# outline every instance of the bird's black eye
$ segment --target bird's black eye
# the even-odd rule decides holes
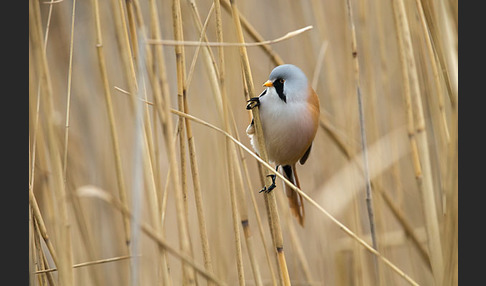
[[[285,82],[285,81],[286,80],[282,79],[277,80],[282,84]]]

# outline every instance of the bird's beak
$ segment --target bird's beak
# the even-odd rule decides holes
[[[269,80],[267,81],[262,85],[268,87],[272,87],[273,86],[273,82]]]

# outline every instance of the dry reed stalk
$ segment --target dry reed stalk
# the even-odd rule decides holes
[[[72,11],[71,31],[70,42],[69,58],[68,77],[67,97],[66,108],[65,134],[64,141],[63,166],[63,174],[64,182],[66,182],[67,161],[68,139],[69,135],[70,115],[71,89],[72,79],[72,64],[74,44],[74,32],[75,14],[76,0],[73,0]]]
[[[133,3],[127,3],[127,8],[131,34],[135,34],[134,40],[138,39],[140,42],[132,44],[133,56],[130,52],[130,45],[123,50],[128,54],[125,55],[128,60],[128,64],[125,70],[127,72],[126,77],[132,79],[128,85],[134,90],[137,95],[141,93],[138,88],[139,81],[144,89],[144,100],[147,101],[147,92],[145,89],[145,78],[150,77],[151,79],[155,78],[153,67],[153,57],[151,51],[145,45],[147,38],[143,21],[138,6],[138,1],[133,1]],[[147,106],[144,107],[144,136],[143,138],[145,146],[143,156],[144,169],[146,170],[146,180],[150,186],[148,194],[151,198],[149,201],[152,220],[159,233],[162,232],[161,227],[162,226],[159,218],[160,206],[159,207],[160,197],[157,193],[158,186],[160,186],[160,178],[158,169],[154,166],[156,161],[155,154],[155,148],[149,110]],[[139,79],[137,79],[134,69],[135,60],[139,69],[138,74]],[[120,7],[120,13],[123,13],[123,7]],[[132,100],[138,97],[132,95]],[[130,95],[130,92],[123,92]],[[126,31],[123,27],[119,28]],[[123,34],[122,30],[119,34]]]
[[[410,85],[408,84],[409,80],[409,74],[406,67],[406,62],[405,53],[403,52],[399,52],[400,56],[400,60],[402,69],[403,87],[404,91],[403,91],[405,102],[405,110],[407,118],[406,117],[408,135],[410,143],[412,160],[415,173],[415,176],[418,177],[422,172],[422,168],[420,162],[415,131],[414,115],[413,115]],[[400,44],[403,40],[403,36],[402,33],[397,32],[398,42]],[[394,9],[395,19],[398,19],[397,9]],[[404,47],[401,45],[399,45],[399,49],[401,51]]]
[[[443,47],[443,51],[445,59],[444,67],[451,85],[450,90],[451,102],[454,108],[458,102],[458,50],[457,28],[453,26],[451,18],[450,7],[439,1],[435,1],[438,7],[435,11],[438,24],[438,30],[436,35],[438,46]],[[457,11],[453,14],[457,15]]]
[[[144,183],[144,175],[148,176],[149,170],[145,171],[147,159],[144,155],[147,153],[142,142],[147,137],[143,137],[144,121],[143,110],[144,112],[144,106],[141,102],[137,102],[137,104],[134,108],[134,130],[132,134],[133,149],[132,156],[131,184],[130,188],[131,198],[131,203],[133,215],[130,219],[131,237],[131,242],[129,246],[129,253],[134,254],[130,261],[130,285],[139,285],[140,281],[140,261],[138,256],[140,245],[141,236],[140,225],[142,214],[142,206],[143,190],[146,188],[149,194],[152,194],[151,189],[148,183]],[[144,81],[147,75],[143,71],[143,65],[139,61],[144,61],[144,53],[142,52],[136,56],[138,70],[137,75],[137,82],[141,84],[137,90],[137,96],[141,97],[145,86]],[[138,39],[134,45],[139,45]]]
[[[458,125],[457,108],[453,112],[451,134],[452,141],[448,153],[448,166],[452,166],[448,170],[447,178],[449,178],[446,187],[446,198],[448,202],[445,214],[444,227],[444,251],[445,263],[444,270],[444,276],[443,280],[445,285],[458,285],[458,135]]]
[[[371,284],[370,272],[377,274],[377,268],[376,257],[373,257],[373,268],[366,262],[366,258],[359,244],[353,243],[350,253],[352,261],[355,261],[352,265],[354,275],[353,280],[353,284],[358,286],[362,286],[366,285]],[[350,228],[354,229],[356,234],[362,237],[364,232],[363,230],[363,226],[360,222],[359,213],[358,198],[354,198],[351,203],[352,203],[351,211],[348,215],[350,220]],[[373,243],[373,240],[370,241]]]
[[[175,45],[177,84],[177,106],[180,111],[185,112],[185,95],[186,97],[185,82],[186,75],[185,68],[185,62],[184,47],[181,45]],[[178,123],[178,129],[177,133],[179,137],[179,144],[181,176],[181,182],[183,197],[185,216],[183,217],[187,220],[188,213],[187,196],[187,180],[186,169],[187,161],[185,156],[186,148],[186,140],[185,138],[186,132],[184,132],[185,126],[185,122],[184,118],[179,118]],[[173,22],[174,38],[179,41],[183,41],[183,34],[182,17],[179,0],[172,0],[172,14]]]
[[[375,223],[373,206],[371,188],[371,181],[369,175],[369,167],[367,151],[366,129],[365,125],[364,116],[364,111],[360,86],[360,70],[358,58],[357,42],[356,37],[355,27],[353,17],[352,8],[349,0],[346,1],[347,8],[347,12],[348,20],[350,24],[351,33],[352,55],[354,67],[354,79],[358,100],[360,122],[361,140],[362,144],[361,145],[363,152],[363,156],[364,174],[366,186],[366,201],[368,212],[370,227],[371,236],[372,236],[373,247],[377,250],[377,245],[375,227]]]
[[[343,224],[310,197],[298,188],[296,187],[281,174],[275,171],[275,175],[281,179],[294,190],[300,194],[335,224],[348,235],[364,247],[370,252],[376,256],[393,270],[412,285],[419,285],[403,271],[376,250]],[[205,121],[191,115],[183,113],[177,110],[171,109],[171,112],[177,115],[185,117],[210,128],[217,131],[230,139],[242,149],[249,154],[259,162],[259,166],[264,167],[270,172],[275,169],[271,166],[260,157],[255,154],[234,137],[223,130]]]
[[[46,117],[45,121],[46,123],[48,148],[48,154],[50,163],[52,179],[49,184],[55,194],[56,200],[56,208],[58,212],[55,219],[56,233],[56,248],[64,250],[58,254],[58,262],[57,267],[60,269],[58,278],[61,285],[74,285],[74,279],[72,269],[68,266],[72,264],[72,245],[69,220],[68,216],[66,191],[64,186],[62,164],[59,145],[57,140],[54,119],[54,96],[44,43],[42,42],[41,17],[39,2],[35,1],[29,1],[29,11],[30,39],[34,48],[37,73],[40,77],[41,95],[40,99],[45,103],[41,105],[41,111]]]
[[[421,173],[416,172],[416,178],[419,189],[422,196],[422,206],[424,213],[427,232],[429,253],[435,282],[438,285],[442,285],[443,273],[443,262],[442,245],[440,237],[439,222],[437,215],[437,211],[430,162],[430,155],[428,142],[421,96],[418,82],[418,78],[415,60],[412,45],[407,15],[403,1],[394,1],[393,5],[399,39],[400,55],[401,53],[403,73],[409,74],[409,82],[404,82],[405,85],[410,85],[410,93],[416,113],[417,123],[415,127],[418,147],[419,160],[418,164],[422,167]]]
[[[77,268],[95,265],[101,264],[118,261],[128,259],[133,257],[129,256],[118,256],[120,257],[115,257],[103,259],[75,264],[71,267],[76,268]],[[54,272],[58,270],[55,268],[50,268],[48,269],[40,270],[35,272],[35,274],[41,274],[45,273]]]
[[[236,179],[236,185],[238,189],[235,194],[231,192],[232,200],[234,200],[237,205],[240,222],[244,232],[246,245],[255,282],[256,285],[262,285],[262,281],[259,267],[255,258],[250,225],[248,218],[246,200],[244,194],[243,180],[240,167],[238,163],[238,158],[235,147],[228,137],[225,142],[228,159],[231,163]],[[225,80],[226,74],[225,70],[224,51],[223,46],[218,46],[218,51],[219,59],[217,68],[219,69],[219,73],[218,82],[219,80],[220,93],[223,109],[223,118],[226,132],[232,134],[230,122],[236,123],[235,121],[229,105],[226,90]],[[217,38],[219,43],[223,43],[223,27],[221,13],[220,0],[215,0],[214,2],[216,13],[216,24]],[[244,279],[243,265],[242,262],[239,271],[241,278]],[[237,223],[234,228],[238,228]],[[240,236],[236,232],[235,236]],[[239,258],[237,263],[240,263]]]
[[[123,204],[127,205],[127,195],[122,166],[120,150],[118,139],[118,134],[116,129],[116,125],[112,101],[111,88],[108,79],[105,59],[103,51],[103,47],[100,17],[98,0],[93,0],[94,14],[96,33],[96,49],[98,58],[98,62],[103,85],[110,130],[113,153],[115,160],[115,166],[118,189],[119,196]],[[130,244],[130,221],[125,217],[123,217],[124,235],[127,246]]]
[[[298,262],[299,267],[300,266],[305,278],[306,282],[311,283],[313,280],[308,261],[307,260],[304,251],[302,247],[302,243],[299,237],[295,228],[295,221],[293,217],[290,212],[290,208],[288,208],[288,203],[285,201],[283,196],[278,196],[278,199],[277,199],[281,209],[283,210],[283,215],[287,223],[287,228],[291,243],[295,249]]]
[[[276,200],[274,192],[264,193],[264,197],[268,199],[267,204],[269,212],[269,223],[273,232],[272,239],[273,239],[279,265],[284,286],[285,285],[290,285],[290,279],[284,253],[282,232],[280,226],[280,220],[278,214]],[[239,48],[244,77],[245,77],[250,98],[255,96],[254,88],[246,47],[243,46]],[[258,139],[261,159],[266,162],[268,161],[261,123],[260,124],[259,108],[255,107],[252,111],[256,132],[255,133]],[[230,3],[238,40],[241,44],[245,42],[241,25],[238,8],[235,0],[231,0]],[[266,178],[266,185],[270,186],[272,182],[271,178],[268,175]],[[270,174],[266,169],[265,176]]]
[[[147,68],[148,76],[152,85],[155,101],[161,102],[162,95],[160,85],[166,88],[166,78],[159,79],[156,74],[156,63],[161,67],[161,73],[165,73],[165,64],[163,61],[163,52],[161,48],[156,48],[152,52],[145,43],[141,48],[145,50],[146,57],[145,64]],[[165,208],[167,200],[169,179],[172,173],[170,168],[167,175],[166,186],[164,194],[156,191],[161,189],[160,167],[155,166],[153,176],[155,176],[153,195],[153,199],[157,201],[155,205],[152,201],[152,214],[154,217],[154,221],[157,232],[161,237],[165,237],[163,228],[165,216]],[[161,276],[161,280],[164,285],[172,285],[172,280],[169,271],[169,266],[165,249],[159,245],[158,248],[160,260],[159,264],[159,272]],[[152,33],[152,37],[160,37],[159,22],[156,3],[150,0],[150,24]],[[157,105],[159,111],[154,113],[154,121],[156,125],[155,117],[158,113],[162,121],[161,125],[164,130],[171,130],[169,126],[163,125],[167,123],[167,119],[164,119],[164,114],[160,105]],[[151,150],[152,165],[158,165],[158,143]],[[142,36],[146,44],[147,38],[143,22],[138,9],[136,9],[138,15],[138,27],[143,31]],[[145,132],[151,136],[150,128]],[[146,122],[151,123],[147,115]],[[134,7],[139,6],[136,1]],[[148,109],[145,113],[148,115]],[[173,146],[175,141],[171,142]],[[171,168],[174,166],[171,163]],[[166,144],[168,142],[166,137]],[[171,131],[167,132],[171,134]],[[166,136],[168,134],[164,132]],[[152,142],[152,138],[149,142]]]
[[[157,189],[157,183],[160,179],[158,174],[154,174],[153,167],[153,160],[150,159],[145,162],[150,164],[147,168],[151,174],[146,177],[152,187],[151,195],[153,200],[157,200],[158,204],[151,201],[151,209],[152,219],[156,226],[158,232],[163,238],[164,234],[162,227],[164,220],[165,201],[166,202],[169,179],[166,180],[167,185],[165,189],[164,195],[158,195],[155,191]],[[148,72],[148,76],[152,85],[155,102],[162,102],[162,98],[160,84],[164,89],[168,89],[167,82],[165,75],[165,63],[159,59],[159,53],[156,52],[157,62],[161,67],[161,74],[163,74],[161,81],[157,78],[152,68],[148,68],[154,66],[154,62],[152,54],[147,45],[143,45],[145,48],[145,59]],[[175,154],[174,146],[175,142],[173,139],[168,139],[173,133],[170,129],[171,121],[166,118],[163,108],[160,104],[156,104],[157,111],[154,115],[158,114],[161,122],[169,155]],[[172,283],[168,269],[168,263],[165,249],[159,245],[160,261],[159,265],[163,283],[165,285],[172,285]],[[174,181],[178,176],[178,172],[170,171],[177,167],[175,158],[169,156],[170,167],[168,174]],[[151,128],[144,128],[147,136],[145,139],[147,144],[150,140]],[[139,17],[138,26],[143,31],[144,24]],[[146,40],[145,32],[140,32],[142,37]],[[116,88],[124,93],[128,94],[130,93],[118,88]],[[148,117],[145,117],[146,122],[149,122]],[[147,151],[151,148],[147,145]],[[176,191],[178,186],[176,183]]]
[[[126,10],[126,14],[128,22],[128,26],[124,26],[129,30],[130,35],[131,49],[132,47],[133,55],[132,53],[134,63],[138,63],[138,57],[139,53],[138,48],[138,35],[136,25],[136,18],[135,5],[134,1],[125,1]]]
[[[200,235],[203,255],[205,267],[208,272],[213,273],[212,261],[210,253],[208,235],[206,225],[206,218],[203,207],[204,205],[201,189],[199,170],[197,164],[197,156],[194,138],[192,132],[192,124],[185,118],[187,136],[188,140],[191,169],[193,180],[193,185]],[[206,34],[205,32],[212,9],[209,12],[209,14],[203,26],[195,1],[189,1],[192,8],[194,21],[200,33],[200,40],[207,40]],[[216,67],[214,63],[214,57],[208,47],[204,47],[203,52],[205,56],[204,58],[211,75],[214,75],[214,70],[210,67]],[[199,47],[195,53],[193,62],[189,74],[184,82],[184,89],[187,92],[194,68],[195,62],[199,51]],[[187,100],[184,96],[185,111],[188,112],[188,107]],[[210,66],[209,61],[214,64]]]
[[[197,46],[195,47],[204,46],[209,47],[213,46],[222,47],[239,47],[243,46],[248,47],[265,46],[278,43],[286,40],[313,28],[312,26],[306,26],[306,27],[290,32],[281,37],[271,40],[264,41],[251,43],[242,43],[220,42],[213,42],[198,40],[200,41],[190,41],[168,40],[150,40],[148,44],[154,44],[171,45],[178,46],[176,45],[191,46]],[[202,29],[199,15],[196,15],[199,26],[198,28],[201,32]]]
[[[179,233],[180,248],[185,255],[191,254],[191,248],[188,225],[185,192],[186,185],[185,164],[185,159],[184,155],[185,149],[184,131],[179,129],[179,139],[181,159],[181,176],[177,168],[177,161],[175,157],[175,147],[172,140],[173,136],[171,128],[172,124],[172,119],[169,113],[170,101],[169,92],[169,88],[167,84],[167,76],[163,56],[160,49],[156,54],[160,73],[160,81],[162,85],[162,96],[155,79],[152,79],[153,85],[158,91],[154,93],[155,97],[155,102],[162,120],[162,125],[164,128],[164,134],[171,167],[172,181],[175,188],[174,192],[176,203],[177,220]],[[184,67],[183,49],[180,45],[175,47],[177,66],[177,82],[178,104],[179,109],[184,110],[184,101],[183,103],[185,74]],[[172,4],[172,11],[174,30],[174,34],[177,40],[182,38],[182,23],[180,7],[180,2],[176,0]],[[184,285],[195,284],[195,278],[193,270],[187,263],[182,262],[183,281]],[[180,117],[179,124],[179,128],[181,128],[184,120]]]
[[[240,286],[245,284],[245,280],[243,264],[241,244],[240,236],[239,223],[238,221],[239,219],[238,205],[236,195],[234,173],[233,166],[234,163],[231,157],[230,159],[229,141],[226,144],[227,166],[229,183],[229,187],[231,204],[232,222],[233,226],[234,238],[236,257],[238,277],[238,281]]]
[[[242,254],[240,236],[239,222],[243,224],[243,218],[241,215],[241,209],[238,204],[236,192],[235,173],[234,167],[237,165],[233,155],[234,150],[232,145],[230,139],[226,138],[225,143],[225,153],[227,160],[227,173],[229,180],[230,186],[229,186],[231,205],[232,218],[236,256],[238,279],[239,285],[245,285],[245,279]],[[218,50],[219,58],[219,74],[218,79],[223,110],[223,119],[226,132],[230,132],[229,108],[227,100],[225,81],[224,52],[221,46]],[[220,10],[216,20],[217,22],[217,33],[218,41],[223,42],[221,15]],[[247,217],[245,222],[248,222]]]
[[[368,105],[370,114],[368,116],[368,128],[367,128],[369,136],[367,140],[369,143],[379,139],[382,131],[379,125],[379,120],[384,120],[380,102],[383,98],[382,97],[378,98],[383,93],[380,93],[374,78],[376,73],[378,75],[377,67],[374,63],[373,54],[374,47],[373,46],[374,42],[367,40],[363,40],[363,52],[368,56],[364,56],[365,61],[364,65],[370,68],[365,74],[367,85],[364,86],[366,90],[365,93],[369,96]],[[384,214],[384,202],[380,196],[377,197],[374,197],[373,203],[375,212],[376,234],[381,244],[387,242],[387,238],[386,231],[389,226],[387,218]],[[390,283],[390,275],[381,266],[378,270],[377,285],[386,285]],[[372,158],[370,163],[372,168],[377,168],[383,170],[382,161],[374,158],[383,158],[384,152],[388,149],[377,150],[377,157]],[[382,186],[387,174],[379,172],[374,178],[370,178],[370,189],[373,189],[374,186],[373,181]],[[380,250],[384,255],[389,256],[391,253],[388,248],[384,248],[380,246]],[[371,28],[368,29],[369,38],[372,38]],[[369,18],[363,21],[369,22]],[[367,13],[370,11],[366,11],[363,13]],[[364,38],[368,38],[365,34]]]
[[[155,154],[154,140],[152,135],[153,131],[151,124],[149,108],[145,104],[143,110],[144,116],[144,134],[143,139],[144,143],[143,150],[143,168],[145,170],[145,178],[148,194],[149,211],[151,216],[152,221],[158,234],[164,237],[163,226],[160,214],[160,204],[162,195],[157,192],[161,184],[160,181],[159,169],[155,167],[157,160]],[[139,43],[133,43],[134,60],[138,60],[137,64],[138,68],[138,78],[135,82],[138,94],[142,93],[137,86],[142,86],[144,90],[144,99],[147,100],[147,93],[145,89],[145,78],[155,78],[154,72],[153,57],[150,50],[145,44],[147,37],[144,24],[142,20],[138,6],[138,0],[128,5],[133,18],[129,23],[131,23],[131,30],[136,29],[136,39],[139,39]],[[157,283],[163,281],[165,285],[170,285],[169,274],[167,270],[168,266],[166,258],[166,251],[162,247],[158,246],[159,260],[156,260],[156,264],[162,279],[157,279]],[[137,24],[135,27],[135,21]],[[126,55],[130,58],[130,55]]]
[[[127,3],[130,7],[126,7],[136,16],[131,25],[131,29],[137,30],[136,39],[140,39],[140,42],[134,45],[134,60],[138,60],[137,63],[139,67],[139,75],[147,73],[146,79],[150,73],[152,79],[155,79],[155,67],[153,57],[153,51],[146,45],[148,37],[138,1],[139,0],[133,0],[132,3]],[[160,199],[156,191],[157,187],[161,185],[160,180],[159,168],[155,167],[157,161],[158,161],[155,155],[157,146],[154,146],[153,131],[151,124],[149,108],[145,104],[144,135],[145,135],[144,139],[147,145],[148,153],[144,154],[149,165],[149,171],[152,174],[148,178],[154,189],[154,197],[158,202]],[[154,13],[156,13],[153,3],[151,1],[151,25],[153,29],[153,33],[161,33],[158,30],[158,17],[154,19]],[[152,212],[155,217],[159,211],[159,205],[156,204],[152,206],[155,207]],[[144,100],[148,101],[146,89],[144,92]],[[157,218],[154,223],[161,224]],[[142,54],[144,55],[144,59],[139,59]],[[139,81],[135,81],[136,89]],[[145,69],[140,68],[145,65]],[[135,27],[135,21],[137,24]]]
[[[269,269],[273,285],[276,286],[277,284],[275,274],[271,260],[269,250],[265,240],[263,227],[260,212],[259,212],[255,196],[253,191],[250,191],[250,196],[255,214],[256,219],[263,247],[264,247],[265,255]],[[246,157],[244,156],[243,152],[239,147],[239,158],[242,165],[242,169],[243,169],[246,181],[246,185],[251,189],[251,180],[248,169]],[[233,133],[235,134],[235,138],[239,141],[237,129],[236,124],[232,113],[233,125]],[[250,231],[248,223],[247,229],[248,227],[248,232]],[[246,229],[245,231],[245,238],[246,236]]]
[[[124,7],[123,0],[112,0],[111,2],[114,10],[113,15],[114,15],[115,29],[117,36],[116,38],[123,66],[123,74],[125,77],[125,82],[127,82],[129,94],[131,95],[131,103],[130,107],[132,112],[134,112],[134,108],[136,104],[135,100],[137,89],[136,73],[133,61],[132,50],[128,33],[128,27],[126,19],[127,18]]]
[[[67,94],[65,120],[64,148],[63,159],[63,175],[65,187],[67,182],[67,169],[69,134],[70,123],[71,103],[72,79],[74,44],[74,28],[75,22],[76,0],[73,0],[71,18],[70,44],[69,53],[68,80],[67,78]],[[83,245],[86,253],[89,259],[94,259],[96,256],[93,246],[93,240],[85,219],[83,211],[77,196],[70,196],[77,224],[80,227]],[[104,284],[103,278],[97,270],[93,268],[89,268],[90,274],[95,285],[100,285]]]
[[[363,168],[365,184],[365,194],[368,217],[373,248],[378,250],[378,245],[376,236],[375,217],[375,213],[373,204],[371,180],[369,173],[369,160],[368,160],[366,128],[364,114],[363,98],[361,93],[360,80],[360,69],[358,57],[358,51],[355,26],[353,16],[352,8],[349,0],[347,0],[346,4],[348,20],[351,31],[351,48],[354,71],[354,82],[356,90],[358,104],[360,128],[361,146],[363,157]],[[374,268],[374,270],[376,277],[380,277],[382,272],[378,264],[376,256],[372,256]],[[358,215],[358,210],[356,206],[354,214]],[[358,250],[358,257],[363,258],[359,252]],[[365,263],[359,264],[364,266],[367,264]],[[355,221],[359,221],[357,217]],[[376,282],[380,282],[379,278]],[[355,200],[355,207],[357,202]]]
[[[249,257],[252,270],[255,282],[255,285],[263,285],[263,284],[260,272],[260,267],[255,257],[252,235],[250,224],[248,217],[248,211],[247,204],[244,191],[245,189],[243,181],[242,172],[240,165],[238,163],[238,155],[234,145],[232,143],[230,146],[230,150],[234,164],[235,168],[236,183],[237,189],[237,201],[239,210],[240,218],[240,222],[243,228],[247,250]],[[230,109],[229,108],[226,101],[226,109]],[[231,143],[230,139],[228,139],[228,143]],[[234,118],[231,118],[234,124]],[[248,171],[246,169],[246,174]]]
[[[187,184],[185,170],[186,161],[185,156],[185,151],[184,134],[183,130],[185,127],[189,147],[191,170],[194,179],[197,180],[196,185],[199,184],[199,179],[196,159],[196,155],[194,143],[194,139],[192,133],[192,128],[190,123],[187,119],[180,118],[179,125],[179,139],[181,164],[182,184],[182,190],[184,195],[184,199],[186,214],[186,223],[188,226]],[[185,61],[184,47],[181,45],[176,45],[175,48],[176,61],[177,77],[178,105],[179,110],[186,112],[188,112],[187,93],[185,81],[186,80]],[[174,38],[178,41],[184,41],[183,34],[182,18],[180,0],[174,0],[172,3],[173,27],[174,31]],[[195,283],[194,273],[188,269],[183,268],[183,274],[185,283]],[[191,240],[188,235],[188,240]]]
[[[426,20],[422,4],[420,0],[415,0],[416,4],[419,18],[420,26],[422,29],[422,34],[424,38],[426,46],[426,51],[429,58],[429,62],[432,69],[434,83],[436,95],[437,95],[439,111],[441,115],[442,122],[441,126],[447,143],[450,141],[450,137],[446,114],[445,112],[443,91],[440,79],[439,69],[437,61],[438,57],[434,49],[428,26]]]

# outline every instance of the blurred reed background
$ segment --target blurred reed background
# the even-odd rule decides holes
[[[30,285],[289,285],[457,285],[458,221],[458,66],[458,1],[419,0],[367,1],[287,1],[135,0],[45,1],[29,0],[29,218]],[[248,96],[258,96],[272,68],[281,63],[294,63],[306,73],[321,100],[321,123],[308,162],[297,167],[303,191],[322,208],[306,200],[305,228],[300,226],[289,210],[280,179],[275,190],[285,263],[277,258],[266,207],[267,196],[257,193],[264,185],[257,160],[223,133],[196,120],[202,120],[216,126],[250,148],[245,130],[252,116],[245,108]],[[242,40],[237,28],[241,24],[245,43],[272,40],[309,25],[313,28],[271,45],[252,47],[161,44],[160,39],[236,43]],[[370,177],[377,249],[373,254],[365,245],[372,245],[366,198],[366,172]],[[365,129],[368,163],[363,164],[361,127]],[[363,102],[364,122],[360,122],[358,88]],[[248,65],[239,56],[247,50]],[[195,117],[185,117],[175,109]]]

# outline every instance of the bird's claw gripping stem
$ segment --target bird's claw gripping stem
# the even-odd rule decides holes
[[[276,186],[275,183],[276,175],[272,174],[268,175],[267,176],[267,177],[271,177],[272,179],[272,184],[267,188],[265,185],[259,192],[259,193],[263,192],[268,193],[272,191]]]
[[[246,102],[248,103],[246,107],[247,110],[250,110],[260,105],[260,102],[259,97],[254,97],[250,99]]]

